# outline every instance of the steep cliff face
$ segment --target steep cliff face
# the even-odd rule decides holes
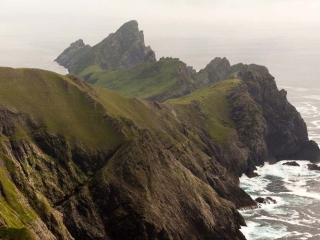
[[[138,30],[138,23],[135,21],[130,21],[121,26],[115,33],[109,34],[109,36],[93,47],[88,46],[84,46],[83,41],[79,40],[71,45],[62,54],[57,57],[56,61],[61,65],[67,68],[70,73],[86,75],[89,77],[92,72],[100,69],[104,70],[115,69],[130,69],[135,66],[147,62],[155,62],[156,60],[154,51],[149,47],[145,47],[143,32]]]
[[[254,71],[248,70],[237,72],[237,77],[243,81],[239,86],[228,93],[227,98],[232,110],[230,116],[236,125],[237,131],[241,141],[250,151],[246,173],[249,174],[254,170],[256,165],[263,165],[266,160],[272,162],[285,159],[300,159],[315,160],[319,159],[319,146],[313,141],[309,141],[307,131],[306,125],[298,111],[287,101],[285,90],[278,90],[273,77],[262,68],[254,68],[261,71]]]
[[[255,70],[240,71],[232,78],[218,82],[179,98],[169,100],[163,103],[151,102],[125,97],[113,91],[89,85],[80,78],[72,76],[63,76],[41,70],[0,68],[0,172],[0,238],[22,239],[16,236],[24,236],[28,239],[124,239],[129,236],[134,239],[244,239],[239,229],[244,222],[237,208],[257,205],[239,186],[239,177],[243,173],[250,173],[255,167],[270,159],[294,158],[313,159],[318,158],[319,150],[315,143],[308,140],[305,124],[296,110],[287,102],[284,91],[278,91],[273,78],[264,68],[254,67]]]
[[[297,111],[287,100],[285,90],[278,90],[273,76],[268,73],[252,71],[238,72],[238,77],[244,81],[253,100],[261,107],[262,115],[265,121],[267,127],[265,132],[266,143],[268,151],[268,157],[270,160],[291,159],[303,159],[316,160],[318,157],[318,145],[313,141],[309,141],[306,125],[301,116]]]
[[[218,137],[207,132],[212,121],[208,118],[196,119],[197,111],[204,112],[191,102],[191,106],[196,111],[194,117],[188,116],[190,104],[182,105],[178,103],[157,104],[126,98],[114,92],[104,89],[91,87],[78,78],[62,76],[44,71],[36,70],[0,68],[1,135],[0,160],[1,181],[0,238],[17,239],[22,235],[29,239],[127,239],[128,235],[135,239],[175,239],[198,238],[245,239],[238,228],[245,223],[235,207],[255,205],[253,200],[238,187],[238,173],[230,170],[242,151],[237,147],[229,144]],[[186,118],[198,123],[192,131],[190,124],[179,121]],[[217,86],[226,90],[233,87],[235,83]],[[245,161],[240,164],[245,169]]]
[[[74,72],[78,65],[81,60],[82,56],[83,58],[87,52],[91,49],[91,45],[85,45],[82,39],[80,39],[75,42],[70,44],[70,46],[61,53],[55,60],[58,63],[62,66],[66,68],[70,73]]]

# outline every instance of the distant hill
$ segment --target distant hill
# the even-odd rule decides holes
[[[115,33],[111,34],[101,42],[92,47],[85,45],[81,39],[73,43],[61,54],[57,57],[56,61],[61,65],[67,68],[70,74],[72,74],[83,77],[85,81],[96,85],[117,91],[126,96],[155,101],[162,102],[169,99],[183,96],[195,90],[233,76],[237,72],[243,70],[252,70],[264,73],[268,73],[267,68],[252,64],[250,65],[238,64],[231,66],[228,60],[224,58],[217,57],[210,62],[205,68],[197,72],[190,66],[176,58],[161,58],[157,61],[155,57],[155,53],[150,48],[145,46],[143,32],[138,30],[138,23],[135,21],[130,21],[121,26]]]

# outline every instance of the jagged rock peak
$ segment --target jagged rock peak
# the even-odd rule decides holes
[[[223,66],[230,66],[230,64],[229,60],[225,57],[221,58],[222,57],[215,57],[208,65],[207,63],[207,67],[211,66],[216,67],[218,67],[222,65]]]
[[[139,23],[135,20],[130,20],[132,21],[129,21],[123,24],[117,31],[118,33],[118,31],[129,30],[134,30],[139,31],[138,24]]]
[[[70,44],[71,47],[81,47],[79,48],[85,47],[85,44],[83,40],[81,39],[78,40]]]
[[[81,39],[78,40],[70,44],[70,46],[63,51],[54,61],[55,61],[61,65],[68,69],[69,72],[72,72],[76,65],[80,55],[86,52],[91,48],[90,45],[85,45],[84,41]]]
[[[212,83],[213,82],[219,81],[224,79],[230,71],[231,70],[231,66],[229,61],[224,57],[223,58],[217,57],[216,56],[205,68],[205,70],[208,74],[209,79]]]
[[[56,60],[61,65],[67,68],[71,74],[79,74],[82,72],[86,72],[85,69],[95,67],[105,70],[116,69],[123,69],[128,70],[135,66],[145,62],[156,62],[155,52],[149,47],[145,46],[143,31],[139,30],[137,21],[133,20],[122,25],[116,32],[109,35],[99,43],[91,48],[84,44],[81,39],[71,44]]]

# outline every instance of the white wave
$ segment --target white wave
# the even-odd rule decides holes
[[[250,219],[248,222],[248,227],[240,229],[247,238],[252,240],[263,239],[285,239],[287,236],[295,239],[308,239],[313,236],[304,229],[317,229],[320,223],[318,215],[306,207],[320,201],[320,193],[309,191],[308,182],[312,180],[314,182],[320,182],[320,173],[315,171],[311,171],[306,168],[309,161],[300,160],[296,162],[300,165],[299,167],[283,165],[283,161],[273,164],[266,163],[264,167],[258,167],[257,172],[260,176],[250,179],[245,176],[240,177],[240,186],[248,191],[250,191],[253,197],[261,196],[262,197],[270,196],[278,202],[273,205],[262,205],[260,209],[248,210],[240,211],[245,219]],[[273,178],[281,181],[290,192],[285,192],[275,193],[264,190],[270,182],[271,184]],[[286,226],[296,229],[303,228],[303,232],[294,231],[290,233]]]
[[[307,91],[309,89],[305,88],[298,87],[286,86],[278,86],[279,89],[288,89],[299,92]]]
[[[308,192],[307,189],[303,188],[296,187],[292,186],[290,184],[286,185],[285,186],[291,191],[293,192],[289,192],[286,194],[289,194],[299,196],[315,199],[320,200],[320,194],[318,193],[312,192]]]
[[[320,95],[307,95],[302,97],[310,99],[320,100]]]
[[[295,106],[298,111],[303,117],[304,118],[314,118],[320,116],[320,113],[318,107],[313,104],[315,103],[307,102],[303,102],[301,103],[295,105]]]
[[[241,227],[241,231],[245,236],[247,240],[262,239],[275,239],[284,237],[289,235],[290,234],[287,230],[285,226],[278,224],[280,225],[274,226],[275,227],[266,224],[262,224],[254,222],[250,222],[248,221],[247,223],[247,227]]]
[[[262,177],[263,176],[259,176],[252,178],[250,178],[243,174],[240,179],[240,187],[244,189],[245,191],[249,193],[254,197],[253,195],[257,195],[253,193],[270,193],[269,191],[265,189],[270,182],[269,180]]]
[[[310,131],[311,130],[315,130],[320,129],[320,120],[314,120],[316,121],[311,121],[311,124],[314,126],[309,126]]]
[[[264,216],[260,216],[262,217],[258,217],[255,219],[262,220],[268,220],[278,222],[276,223],[282,222],[286,224],[289,224],[295,226],[299,225],[300,226],[308,227],[308,225],[301,224],[299,220],[293,220],[289,218],[284,218],[282,219],[278,217],[272,217]]]
[[[307,240],[311,238],[312,236],[313,238],[313,235],[309,233],[305,232],[306,233],[302,233],[295,231],[292,232],[288,235],[285,237],[295,237],[295,239],[303,240]]]

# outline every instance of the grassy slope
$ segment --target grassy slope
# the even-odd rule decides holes
[[[0,68],[0,106],[8,109],[15,114],[27,114],[40,124],[41,129],[33,130],[22,121],[15,122],[15,133],[11,138],[16,140],[29,138],[31,131],[41,131],[44,128],[51,133],[56,134],[60,134],[66,137],[70,143],[81,142],[86,146],[94,150],[103,148],[110,150],[120,145],[123,141],[123,137],[113,129],[111,122],[102,120],[102,116],[107,112],[106,108],[108,107],[111,114],[113,114],[109,107],[114,105],[108,101],[105,107],[100,104],[94,105],[93,97],[99,100],[99,94],[86,83],[77,82],[68,77],[42,70],[32,69],[22,69]],[[9,172],[15,172],[16,170],[12,161],[4,154],[0,152],[0,157],[6,164],[6,168],[0,165],[0,221],[6,224],[0,228],[0,239],[34,239],[33,234],[28,227],[29,223],[38,218],[37,214],[31,209],[27,202],[11,180]],[[116,93],[103,88],[103,94],[124,101],[130,101],[126,97],[121,97]],[[4,136],[0,136],[0,142],[9,140]]]
[[[80,141],[94,148],[101,146],[108,146],[112,147],[113,143],[119,144],[120,139],[112,128],[111,123],[105,122],[100,119],[107,112],[103,107],[99,106],[95,108],[84,91],[91,91],[86,84],[80,85],[71,80],[70,78],[46,71],[33,69],[20,69],[0,68],[0,104],[14,112],[24,112],[32,116],[37,120],[42,122],[47,128],[49,132],[55,133],[59,133],[67,137],[71,142]],[[24,138],[24,135],[19,136]]]
[[[102,121],[102,116],[107,113],[113,117],[122,120],[126,118],[131,120],[141,129],[146,128],[156,133],[158,137],[170,138],[168,131],[177,132],[176,128],[181,126],[181,122],[171,114],[168,114],[165,110],[157,109],[150,103],[122,96],[117,92],[96,86],[91,86],[85,83],[75,81],[68,77],[46,71],[33,69],[22,69],[0,68],[0,105],[5,107],[16,113],[24,112],[43,123],[49,132],[62,134],[71,142],[80,141],[93,148],[110,148],[120,145],[123,141],[122,137],[113,129],[111,122]],[[203,118],[204,126],[216,140],[222,143],[226,141],[228,134],[233,127],[233,123],[229,118],[228,104],[225,97],[228,90],[238,84],[240,80],[233,79],[220,82],[203,89],[194,92],[181,98],[169,100],[161,107],[176,109],[181,118],[199,120],[199,112],[190,107],[194,101],[199,101],[202,107],[202,111],[209,115]],[[10,161],[7,160],[7,170],[0,168],[0,183],[6,197],[0,197],[0,214],[10,228],[0,228],[0,238],[9,236],[13,239],[19,239],[20,235],[27,236],[31,233],[24,226],[36,216],[28,206],[17,201],[19,194],[11,181],[7,176],[9,171],[13,171],[10,167]],[[27,138],[28,134],[25,127],[17,123],[18,133],[14,138]],[[99,103],[94,107],[93,100]]]
[[[183,112],[187,117],[188,113],[192,120],[202,118],[199,115],[199,111],[191,107],[193,102],[200,106],[201,110],[206,116],[204,119],[205,126],[211,135],[216,140],[221,143],[226,143],[229,135],[230,131],[235,128],[233,121],[229,117],[229,106],[226,97],[228,91],[233,88],[239,84],[241,80],[235,79],[229,79],[210,85],[210,86],[193,92],[183,97],[177,99],[173,99],[166,101],[168,103],[176,107],[179,112]]]
[[[84,83],[80,84],[65,76],[62,76],[51,72],[33,69],[20,69],[0,68],[0,103],[14,112],[23,111],[40,120],[45,124],[50,132],[63,134],[71,141],[79,140],[86,144],[93,147],[98,146],[110,146],[120,144],[121,140],[118,134],[112,129],[112,123],[102,121],[101,117],[106,113],[119,119],[124,118],[131,119],[140,128],[159,129],[158,120],[154,119],[154,114],[147,103],[125,97],[113,91],[103,88],[88,85]],[[199,90],[180,98],[168,100],[167,103],[181,110],[181,115],[194,114],[193,118],[197,119],[198,111],[190,111],[190,104],[194,101],[199,101],[205,114],[209,114],[209,118],[205,118],[207,127],[213,137],[222,142],[225,140],[229,129],[234,127],[232,122],[229,118],[228,104],[226,98],[226,92],[231,88],[237,85],[240,80],[232,79],[220,82]],[[146,68],[151,76],[159,76],[151,79],[154,81],[161,81],[162,77],[167,78],[162,73],[163,68],[155,68],[153,73],[150,69]],[[164,64],[166,69],[170,65],[174,70],[180,61],[173,59],[169,61],[159,62],[159,64]],[[94,100],[99,103],[95,109],[93,105],[87,98],[87,91]],[[132,92],[133,84],[126,87],[127,93]],[[128,77],[127,81],[130,82],[130,74],[126,73]],[[136,80],[140,79],[136,76],[131,72]],[[25,137],[22,130],[21,137]],[[174,75],[171,80],[175,82]],[[147,94],[145,90],[143,94]]]
[[[90,77],[91,80],[98,79],[95,83],[95,85],[103,87],[117,91],[122,94],[127,96],[140,98],[143,99],[160,94],[167,91],[169,92],[173,92],[178,89],[178,82],[180,75],[178,71],[179,67],[185,64],[177,59],[171,59],[167,58],[165,59],[161,59],[155,63],[147,63],[139,65],[129,70],[105,71],[99,70],[98,67],[92,67],[81,72],[80,75],[84,76],[91,72],[95,71]]]
[[[0,183],[1,189],[4,195],[0,197],[0,218],[4,220],[8,227],[0,227],[0,238],[9,239],[33,239],[33,235],[28,228],[24,226],[37,217],[37,215],[29,207],[25,205],[23,198],[20,194],[16,189],[15,185],[11,182],[5,169],[0,168],[0,176],[1,174]]]

